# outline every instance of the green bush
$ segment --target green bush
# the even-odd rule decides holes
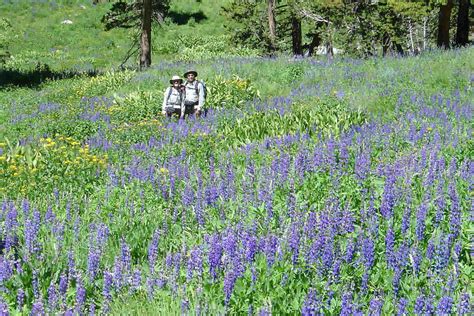
[[[243,79],[236,75],[233,75],[231,79],[226,79],[221,76],[216,77],[207,83],[209,94],[207,102],[211,108],[231,108],[233,107],[242,108],[248,100],[250,101],[256,98],[260,98],[260,92],[252,85],[251,81],[247,79]]]
[[[96,175],[106,168],[108,158],[107,155],[96,155],[90,152],[87,145],[82,147],[79,141],[72,138],[58,135],[54,138],[42,138],[39,143],[33,143],[29,145],[12,144],[7,140],[0,144],[3,153],[0,157],[0,190],[1,194],[12,197],[19,195],[32,197],[51,192],[54,188],[79,193],[91,192],[100,179]]]

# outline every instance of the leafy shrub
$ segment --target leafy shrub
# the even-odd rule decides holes
[[[0,158],[0,192],[14,198],[17,194],[24,196],[29,196],[51,192],[55,188],[69,191],[73,190],[77,193],[82,190],[86,192],[92,190],[98,181],[97,174],[107,166],[107,155],[96,155],[90,152],[87,145],[83,146],[75,139],[58,135],[56,138],[40,138],[40,144],[25,145],[11,144],[8,140],[4,143],[0,144],[3,152]]]
[[[235,44],[230,42],[230,37],[225,35],[219,36],[185,36],[178,35],[171,40],[160,43],[160,47],[157,52],[161,54],[170,54],[172,59],[178,60],[191,61],[217,58],[240,57],[247,57],[260,55],[259,51],[248,47],[235,46]]]
[[[10,21],[6,18],[1,17],[3,18],[0,18],[0,62],[2,62],[10,55],[8,51],[8,48],[11,43],[13,39],[17,37],[15,34]]]
[[[275,110],[267,112],[256,112],[230,122],[223,123],[221,129],[227,141],[232,140],[233,144],[238,145],[267,137],[306,132],[311,134],[316,133],[323,135],[337,135],[353,126],[362,124],[367,121],[367,116],[364,112],[352,110],[344,101],[334,97],[328,97],[324,99],[314,99],[296,102],[292,106],[292,110],[282,113]]]
[[[236,75],[233,75],[231,79],[226,79],[221,76],[217,76],[211,81],[207,83],[209,94],[207,101],[210,107],[217,108],[226,108],[235,107],[242,108],[246,102],[260,97],[260,92],[252,85],[251,81],[247,79],[243,79]]]
[[[73,90],[76,97],[93,96],[103,95],[111,91],[115,91],[123,85],[128,82],[132,79],[135,73],[131,71],[126,70],[124,71],[109,71],[101,75],[87,79],[82,81],[78,81]]]
[[[288,66],[285,70],[284,75],[284,81],[287,83],[292,83],[301,79],[305,72],[305,67],[303,64],[299,63],[293,63]]]
[[[108,109],[108,113],[111,115],[111,119],[116,123],[131,122],[137,122],[146,119],[151,119],[155,118],[160,114],[161,110],[162,94],[153,92],[143,91],[136,91],[138,92],[133,92],[125,96],[115,96],[114,105]]]

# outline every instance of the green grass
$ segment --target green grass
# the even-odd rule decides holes
[[[25,70],[34,69],[37,63],[48,64],[54,71],[73,70],[106,69],[117,68],[121,63],[132,43],[132,38],[137,34],[135,30],[115,29],[106,32],[100,20],[110,7],[111,3],[102,3],[94,6],[87,0],[74,1],[60,0],[56,1],[52,0],[43,2],[22,0],[17,0],[0,2],[0,17],[5,17],[11,20],[16,37],[8,49],[15,59],[8,62],[12,68]],[[218,1],[204,0],[200,2],[190,0],[172,1],[169,16],[162,25],[153,25],[152,45],[154,49],[153,54],[153,61],[157,63],[162,60],[169,59],[179,59],[184,48],[201,43],[208,42],[218,43],[225,38],[224,18],[219,14],[221,6],[227,1]],[[191,18],[194,14],[202,12],[203,20]],[[128,65],[136,65],[137,60],[132,58]],[[73,24],[61,24],[65,20],[71,20]]]

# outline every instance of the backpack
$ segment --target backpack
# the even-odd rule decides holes
[[[203,94],[205,100],[207,97],[207,89],[206,85],[204,81],[200,81],[196,80],[195,81],[194,90],[195,88],[196,92],[198,95],[199,97],[199,93],[198,84],[200,83],[202,84],[204,93]]]

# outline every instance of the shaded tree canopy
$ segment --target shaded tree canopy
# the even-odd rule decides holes
[[[327,52],[331,54],[334,46],[348,54],[360,57],[391,53],[402,54],[408,53],[414,54],[437,45],[448,47],[453,41],[457,45],[466,45],[469,27],[468,10],[469,0],[327,0],[281,0],[277,1],[251,0],[233,0],[224,8],[223,13],[231,22],[229,28],[236,42],[260,49],[265,53],[272,54],[275,47],[282,52],[290,52],[299,56],[304,48],[304,54],[311,55],[314,51],[316,46],[325,47]],[[269,2],[275,2],[274,11],[270,10]]]
[[[113,4],[111,9],[103,16],[102,21],[106,30],[109,30],[115,28],[137,28],[141,26],[142,18],[143,0],[132,1],[120,0]],[[156,22],[161,23],[169,10],[169,0],[152,0],[152,19]]]

